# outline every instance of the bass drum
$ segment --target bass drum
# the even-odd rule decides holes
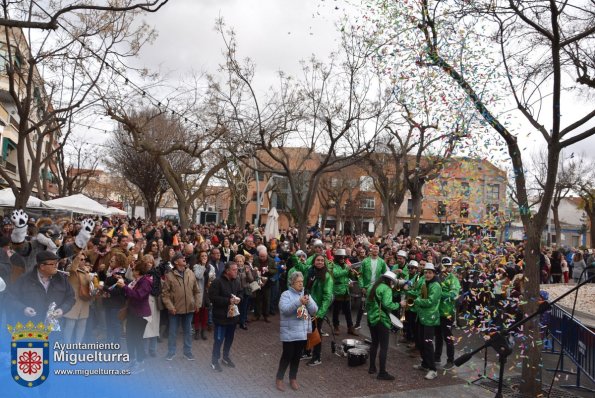
[[[355,367],[363,365],[366,363],[368,357],[368,353],[366,350],[355,348],[353,348],[348,351],[347,355],[348,361],[348,366],[351,367]]]
[[[343,341],[342,339],[342,344],[343,352],[346,353],[351,349],[356,347],[356,345],[362,343],[361,341],[354,339],[344,339]]]

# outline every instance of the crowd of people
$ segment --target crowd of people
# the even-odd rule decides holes
[[[425,372],[428,380],[438,377],[438,366],[447,371],[452,368],[455,354],[453,328],[461,324],[478,333],[487,333],[509,325],[523,315],[524,244],[497,243],[488,238],[472,237],[435,242],[390,233],[383,237],[324,235],[315,228],[309,231],[306,247],[299,247],[296,229],[283,230],[278,238],[266,240],[263,229],[254,226],[196,225],[183,231],[170,221],[153,222],[132,218],[68,220],[30,219],[24,211],[18,210],[5,220],[0,238],[0,277],[8,287],[0,296],[0,307],[9,321],[46,322],[49,317],[59,322],[63,342],[100,341],[119,342],[124,332],[133,373],[142,372],[146,356],[156,356],[159,341],[168,338],[166,360],[171,361],[177,354],[176,341],[180,324],[183,336],[183,358],[194,361],[192,350],[193,340],[214,340],[210,361],[213,371],[222,372],[222,366],[233,368],[232,346],[236,329],[248,330],[250,322],[269,322],[279,313],[280,338],[283,348],[275,379],[277,389],[284,391],[284,374],[289,367],[290,388],[298,390],[297,373],[301,359],[310,367],[322,364],[322,340],[307,345],[308,336],[317,330],[320,336],[342,333],[358,337],[365,316],[371,337],[369,372],[381,380],[395,380],[386,370],[390,331],[397,327],[403,327],[402,339],[412,356],[421,359],[415,367]],[[585,268],[593,260],[590,252],[573,249],[565,251],[544,247],[539,260],[543,283],[579,282]],[[322,331],[326,320],[333,330]],[[447,361],[441,366],[444,345]]]

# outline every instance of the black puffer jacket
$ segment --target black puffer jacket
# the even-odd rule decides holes
[[[239,316],[228,318],[227,315],[232,294],[239,297],[241,291],[239,279],[229,280],[225,274],[224,274],[214,280],[209,288],[209,298],[213,306],[213,320],[215,324],[224,325],[229,325],[237,323],[239,319]]]

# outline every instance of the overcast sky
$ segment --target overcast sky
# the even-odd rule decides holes
[[[223,17],[228,27],[233,27],[237,34],[239,58],[250,57],[256,64],[255,86],[262,91],[275,83],[276,72],[280,70],[296,75],[300,69],[299,61],[308,58],[313,54],[323,59],[337,47],[338,32],[334,24],[344,11],[344,2],[333,0],[172,0],[157,13],[148,15],[145,19],[158,30],[158,39],[151,45],[143,48],[141,55],[135,62],[139,66],[144,66],[167,75],[170,82],[188,75],[193,71],[214,73],[222,59],[222,40],[214,28],[217,17]],[[578,101],[570,106],[563,104],[563,125],[577,119],[589,101]],[[532,133],[528,138],[524,132],[520,136],[522,148],[533,150],[543,143],[538,133]],[[567,151],[578,153],[584,152],[592,158],[595,151],[595,138],[591,138]]]

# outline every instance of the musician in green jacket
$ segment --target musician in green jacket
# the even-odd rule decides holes
[[[411,260],[408,265],[408,269],[410,272],[410,276],[409,280],[410,284],[410,288],[405,293],[405,298],[406,302],[411,303],[418,297],[421,285],[424,280],[422,273],[418,273],[419,264],[416,260]],[[409,343],[415,342],[416,326],[416,314],[414,306],[405,304],[403,311],[405,311],[404,334],[405,340]]]
[[[387,271],[381,275],[370,289],[366,304],[368,323],[372,341],[370,352],[370,365],[368,373],[373,374],[377,372],[375,360],[379,348],[379,371],[377,377],[380,380],[394,380],[395,378],[386,371],[386,362],[389,342],[390,330],[392,326],[389,314],[400,307],[399,303],[393,302],[393,287],[397,281],[395,273]]]
[[[360,268],[360,275],[358,279],[359,286],[362,290],[363,297],[367,297],[367,293],[369,289],[375,282],[382,275],[387,271],[387,266],[384,260],[378,256],[379,252],[379,247],[376,245],[370,245],[370,255],[362,261],[362,264]]]
[[[333,279],[326,266],[326,256],[319,254],[313,258],[313,265],[308,271],[305,290],[305,294],[309,294],[318,306],[318,310],[313,321],[313,326],[318,328],[319,334],[323,320],[332,302],[333,296]],[[321,342],[313,348],[312,353],[305,352],[306,357],[310,357],[310,361],[306,364],[309,366],[315,366],[321,364]]]
[[[340,324],[339,317],[341,311],[345,317],[348,329],[348,334],[355,336],[359,336],[353,325],[351,310],[351,302],[349,293],[349,289],[351,282],[350,276],[352,275],[351,266],[346,263],[346,253],[345,249],[336,249],[334,255],[333,271],[332,275],[334,288],[333,289],[334,298],[333,307],[333,321],[334,333],[340,333],[339,324]]]
[[[442,293],[442,289],[439,282],[434,265],[430,263],[425,263],[424,270],[425,285],[422,285],[420,296],[415,299],[414,303],[421,326],[421,331],[418,335],[422,349],[422,361],[421,365],[414,365],[415,368],[421,370],[427,370],[426,379],[431,380],[437,378],[437,371],[434,356],[434,345],[435,327],[440,325],[440,316],[439,309]]]
[[[443,340],[446,344],[447,362],[443,369],[448,370],[454,368],[454,338],[452,333],[452,329],[455,319],[455,304],[457,299],[460,294],[461,286],[458,277],[452,273],[453,262],[451,258],[447,257],[443,257],[441,263],[442,267],[441,272],[441,285],[442,291],[441,300],[439,308],[440,316],[440,326],[437,330],[436,342],[435,359],[437,363],[441,363],[441,359]]]

